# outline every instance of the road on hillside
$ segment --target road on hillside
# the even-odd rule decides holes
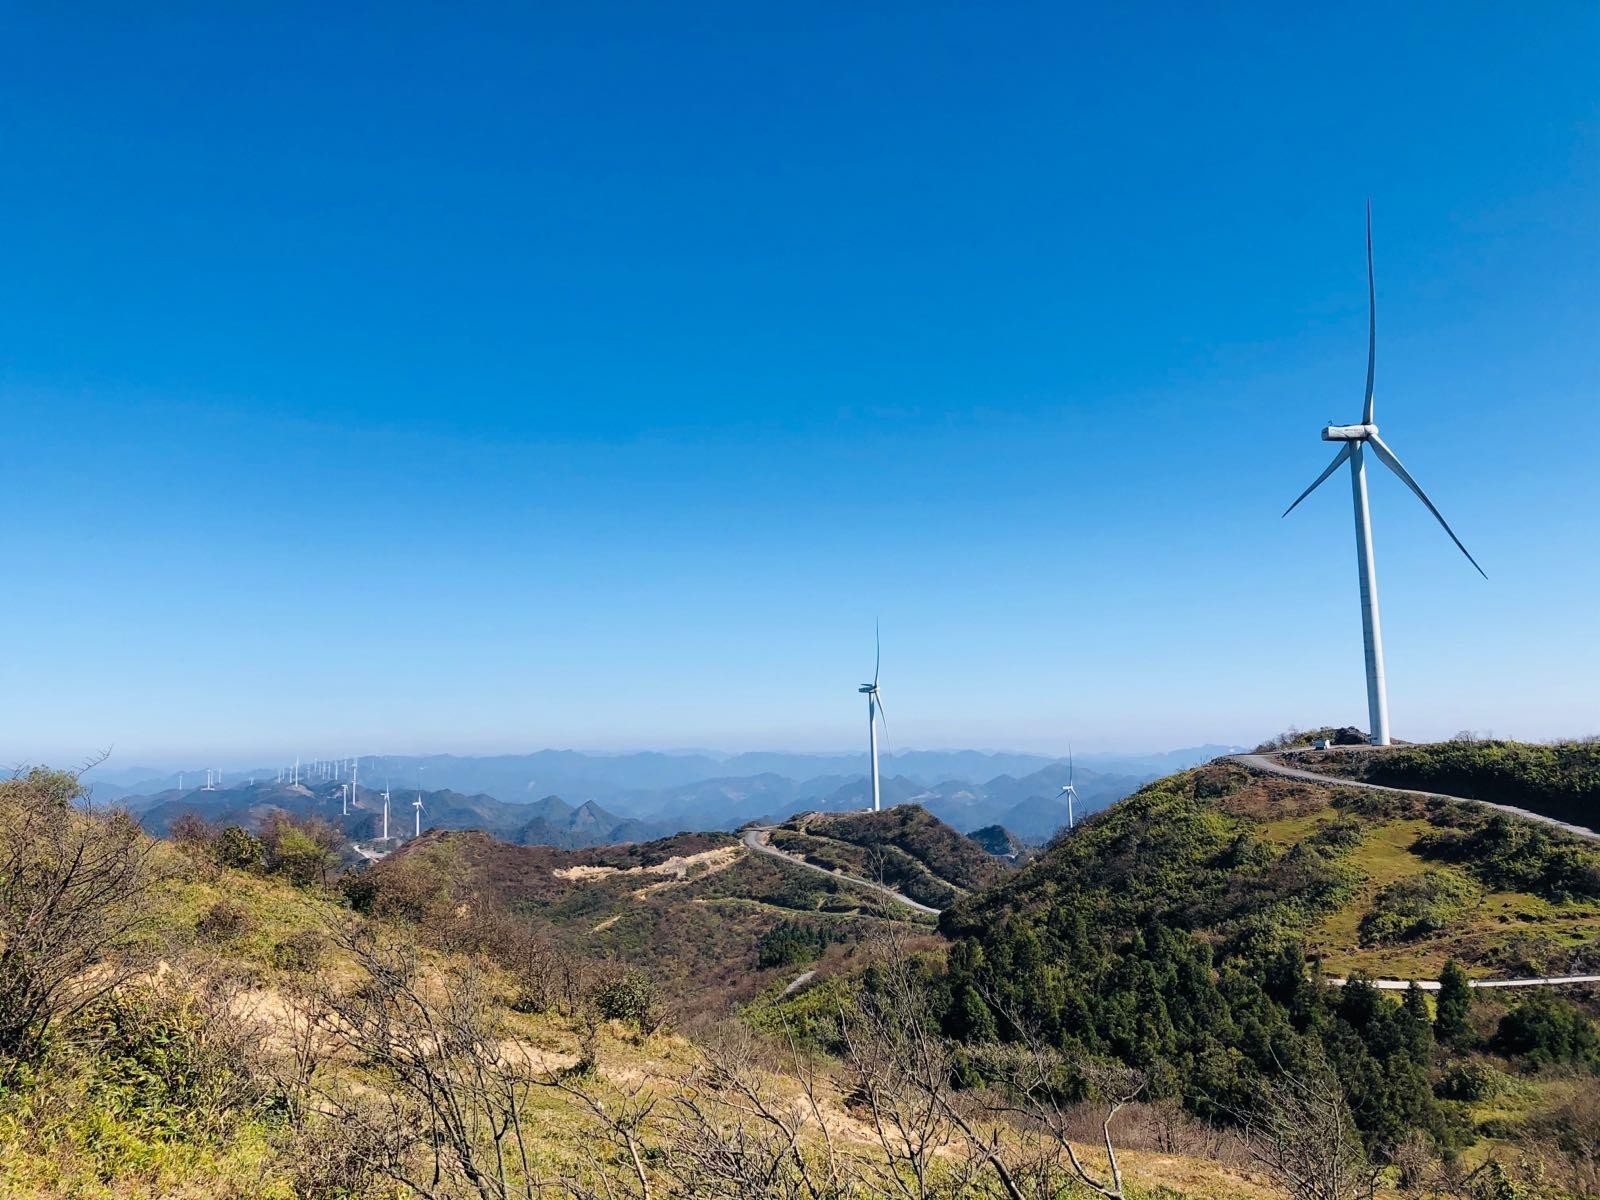
[[[1571,976],[1514,978],[1510,979],[1475,979],[1467,981],[1471,988],[1495,989],[1557,986],[1600,983],[1600,975],[1575,975]],[[1367,981],[1380,990],[1408,990],[1414,981],[1393,979],[1375,979]],[[1439,980],[1416,980],[1416,984],[1422,991],[1438,991],[1442,988]],[[1325,981],[1332,986],[1342,987],[1349,981],[1343,977],[1331,977]]]
[[[942,910],[921,904],[887,886],[824,868],[778,849],[767,842],[768,828],[757,827],[746,831],[743,841],[746,847],[753,851],[765,854],[818,873],[834,880],[841,881],[879,893],[900,904],[920,913],[937,916]]]
[[[1249,769],[1293,779],[1329,785],[1346,786],[1399,794],[1419,795],[1481,806],[1556,828],[1580,838],[1600,840],[1600,833],[1593,829],[1568,823],[1521,808],[1471,798],[1376,784],[1290,766],[1274,760],[1270,755],[1253,753],[1225,756],[1225,761],[1234,761]]]

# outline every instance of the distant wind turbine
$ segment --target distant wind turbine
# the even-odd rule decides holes
[[[858,691],[868,697],[870,764],[872,811],[881,811],[881,797],[878,744],[878,726],[881,719],[886,730],[886,719],[883,714],[878,684],[881,664],[881,641],[875,626],[875,664],[873,682],[859,686]]]
[[[1347,461],[1350,465],[1354,510],[1371,743],[1382,746],[1391,745],[1378,597],[1372,541],[1365,458],[1366,446],[1417,495],[1480,575],[1486,575],[1423,490],[1381,438],[1374,420],[1375,331],[1375,292],[1372,251],[1370,202],[1367,213],[1367,257],[1369,292],[1369,350],[1362,422],[1357,425],[1326,427],[1321,434],[1323,441],[1343,443],[1330,464],[1284,513],[1285,517]]]
[[[424,808],[421,793],[419,792],[414,802],[413,806],[415,810],[415,836],[420,837],[421,828],[420,824],[421,818]]]
[[[390,835],[389,830],[390,806],[391,794],[387,779],[386,784],[382,797],[383,801],[382,834],[383,841],[387,841]]]
[[[1068,822],[1068,829],[1073,828],[1075,824],[1074,807],[1077,796],[1074,784],[1074,771],[1072,751],[1069,743],[1069,779],[1060,789],[1059,797],[1065,798],[1067,804]]]

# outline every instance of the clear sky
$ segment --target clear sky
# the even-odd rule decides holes
[[[608,4],[6,6],[0,17],[0,394],[3,404],[0,750],[10,761],[64,758],[115,745],[117,761],[537,747],[844,748],[863,739],[860,697],[879,617],[892,745],[1127,748],[1254,740],[1291,722],[1366,721],[1348,487],[1333,481],[1286,521],[1278,514],[1330,457],[1319,427],[1359,419],[1365,352],[1364,201],[1374,203],[1379,308],[1378,423],[1491,576],[1485,584],[1392,477],[1372,485],[1395,735],[1438,737],[1465,727],[1540,738],[1599,727],[1600,155],[1600,9],[1591,3],[1386,5]]]

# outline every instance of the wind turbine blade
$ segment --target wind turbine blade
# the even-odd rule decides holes
[[[879,622],[875,621],[875,663],[873,680],[874,688],[878,685],[881,663],[881,638],[878,623]]]
[[[1072,787],[1075,776],[1072,748],[1069,742],[1069,775],[1068,788]]]
[[[1435,517],[1456,545],[1486,580],[1486,574],[1451,528],[1440,512],[1386,444],[1377,435],[1370,435],[1368,441],[1379,459],[1395,473],[1416,495]]]
[[[1345,442],[1330,464],[1317,478],[1311,485],[1307,487],[1281,516],[1286,517],[1308,496],[1337,470],[1351,456],[1351,443]]]
[[[1369,198],[1367,205],[1367,261],[1369,281],[1369,354],[1366,381],[1363,415],[1363,423],[1369,425],[1374,424],[1375,333],[1375,294],[1371,222],[1371,206]]]

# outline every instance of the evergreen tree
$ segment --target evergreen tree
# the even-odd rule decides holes
[[[1445,1044],[1458,1044],[1469,1032],[1468,1017],[1472,998],[1467,976],[1459,964],[1454,959],[1447,961],[1441,973],[1434,1029],[1439,1042]]]

